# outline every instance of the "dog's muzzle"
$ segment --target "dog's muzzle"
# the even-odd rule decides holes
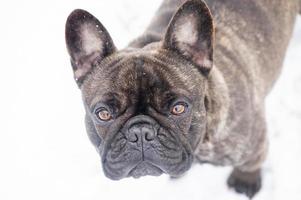
[[[106,145],[106,149],[102,159],[104,171],[107,177],[116,180],[129,176],[137,178],[142,176],[149,175],[157,176],[163,173],[175,175],[181,174],[189,168],[191,163],[190,154],[183,146],[177,136],[160,125],[157,121],[150,117],[145,115],[139,115],[129,119],[111,141]]]

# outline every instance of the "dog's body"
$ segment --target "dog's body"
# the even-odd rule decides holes
[[[301,0],[287,0],[207,0],[206,2],[211,10],[215,27],[215,42],[213,42],[213,29],[211,16],[206,6],[201,1],[165,0],[150,25],[142,36],[132,42],[127,49],[116,53],[113,43],[106,31],[98,21],[87,13],[80,11],[71,14],[67,23],[66,32],[67,45],[71,56],[76,78],[81,88],[87,112],[87,130],[91,140],[102,155],[104,170],[110,178],[118,179],[129,175],[137,177],[148,174],[157,175],[163,171],[173,176],[179,175],[188,169],[194,157],[201,162],[207,162],[217,165],[231,165],[235,167],[228,183],[238,191],[252,196],[260,189],[260,167],[266,155],[267,148],[264,100],[279,75],[285,53],[293,28],[296,15],[301,9]],[[90,109],[109,92],[113,96],[121,96],[125,100],[118,103],[124,106],[134,105],[132,114],[116,116],[114,125],[103,125],[93,119]],[[119,143],[122,134],[129,141],[133,133],[127,130],[137,123],[138,118],[143,120],[143,127],[149,124],[166,128],[161,132],[170,140],[156,142],[152,140],[160,134],[151,132],[153,139],[133,142],[142,146],[143,157],[128,155],[133,153],[132,148],[126,141]],[[184,93],[193,100],[187,104],[187,109],[191,107],[186,116],[176,119],[172,116],[167,116],[168,120],[149,111],[150,107],[160,110],[166,91],[176,91],[176,95]],[[134,136],[148,134],[140,128],[136,127]],[[140,159],[153,164],[129,164],[128,159],[135,163],[140,163]],[[174,17],[177,9],[186,2]],[[168,162],[166,157],[176,157]],[[123,130],[123,134],[116,133],[116,130]],[[177,144],[172,149],[167,146]],[[121,153],[121,148],[128,153]],[[115,165],[117,158],[119,165]],[[80,44],[78,38],[82,38]],[[124,108],[125,112],[131,112]]]
[[[211,89],[218,93],[225,94],[219,99],[215,99],[216,103],[220,103],[220,111],[215,111],[210,118],[215,119],[209,127],[211,142],[204,144],[200,143],[196,155],[202,161],[207,161],[211,163],[224,165],[236,163],[237,166],[242,165],[252,157],[252,165],[256,165],[255,160],[262,161],[266,150],[264,112],[264,99],[272,87],[280,72],[285,53],[292,33],[296,16],[300,8],[297,1],[275,0],[242,0],[238,1],[234,0],[206,0],[214,19],[216,31],[214,54],[214,69],[211,74],[213,84]],[[141,48],[153,42],[161,41],[163,37],[169,21],[177,9],[186,0],[166,0],[157,13],[152,23],[141,37],[134,41],[130,46]],[[259,166],[243,166],[254,169]],[[225,124],[219,124],[225,119]]]

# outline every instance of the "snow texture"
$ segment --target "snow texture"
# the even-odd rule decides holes
[[[1,25],[0,38],[1,68],[0,89],[1,93],[0,104],[0,199],[6,200],[19,199],[43,200],[64,199],[83,199],[88,200],[111,199],[152,200],[156,199],[223,200],[247,200],[245,196],[239,195],[227,188],[225,183],[231,167],[214,167],[210,165],[194,165],[186,175],[179,179],[173,180],[165,175],[158,177],[145,177],[137,180],[131,178],[118,181],[112,181],[104,177],[100,163],[100,158],[86,136],[84,124],[84,111],[79,90],[74,81],[64,39],[64,27],[66,18],[73,9],[80,8],[85,9],[94,14],[106,27],[110,33],[117,47],[122,48],[132,39],[142,33],[162,0],[57,0],[47,1],[29,0],[25,1],[17,0],[0,2],[0,19]],[[301,49],[301,17],[299,17],[295,31],[288,50],[281,77],[266,101],[267,109],[267,118],[270,141],[270,152],[263,170],[264,181],[262,190],[253,200],[301,200]]]

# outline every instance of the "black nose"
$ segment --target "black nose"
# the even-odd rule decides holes
[[[148,142],[154,140],[154,139],[156,135],[156,131],[151,125],[144,123],[140,123],[142,124],[136,124],[131,127],[127,132],[126,136],[130,142],[135,143],[139,141],[141,139]]]
[[[157,128],[156,124],[154,120],[147,116],[141,115],[142,116],[137,116],[128,121],[127,125],[127,129],[125,135],[129,142],[135,143],[143,141],[145,142],[149,142],[155,139],[155,138],[157,134]]]

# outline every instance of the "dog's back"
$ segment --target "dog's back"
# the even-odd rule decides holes
[[[248,76],[252,80],[255,87],[259,86],[259,96],[264,96],[271,87],[279,74],[283,60],[292,32],[295,20],[299,8],[297,1],[275,0],[239,0],[241,1],[231,0],[224,1],[218,0],[207,0],[212,10],[216,25],[216,61],[221,60],[221,64],[216,63],[220,70],[230,67],[228,63],[224,63],[224,60],[219,58],[219,54],[228,57],[231,61],[233,66],[240,67]],[[222,65],[222,63],[227,64],[227,66]]]

